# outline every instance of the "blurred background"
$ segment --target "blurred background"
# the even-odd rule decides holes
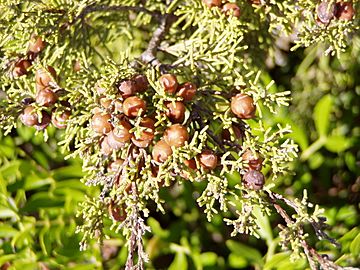
[[[302,198],[304,188],[308,190],[309,201],[324,207],[328,226],[327,233],[338,240],[342,246],[339,250],[328,242],[312,239],[311,244],[341,266],[360,266],[360,118],[360,38],[355,37],[352,46],[338,58],[324,55],[324,48],[321,44],[307,49],[290,52],[288,46],[279,46],[267,63],[267,71],[262,74],[264,84],[275,79],[274,91],[292,90],[292,104],[275,115],[265,115],[265,121],[271,124],[276,122],[289,123],[295,131],[289,137],[293,138],[300,147],[299,158],[289,165],[294,173],[277,179],[273,190],[290,198]],[[49,140],[45,143],[41,134],[35,135],[34,129],[21,126],[6,137],[0,137],[0,269],[120,269],[126,260],[127,250],[122,237],[109,231],[110,238],[100,247],[94,240],[87,251],[79,251],[80,235],[75,233],[77,224],[81,224],[81,218],[76,217],[77,206],[86,197],[98,194],[98,189],[86,187],[80,180],[82,176],[80,160],[64,160],[64,155],[57,150],[56,143],[62,132],[49,126]],[[151,261],[146,269],[304,269],[308,267],[304,259],[294,262],[289,259],[290,251],[280,250],[277,225],[283,221],[274,213],[270,219],[256,212],[261,229],[259,239],[243,235],[230,238],[231,228],[225,226],[220,213],[210,224],[193,197],[205,183],[186,183],[161,190],[161,195],[166,201],[166,216],[155,211],[155,206],[149,206],[153,211],[147,222],[153,232],[146,235],[145,245]],[[229,182],[238,183],[240,178],[232,177]]]

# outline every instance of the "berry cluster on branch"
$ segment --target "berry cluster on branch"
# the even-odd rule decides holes
[[[212,0],[154,1],[116,1],[85,0],[68,3],[53,1],[46,7],[32,1],[17,5],[0,5],[5,11],[1,19],[10,23],[0,32],[1,88],[7,96],[1,103],[0,126],[9,133],[19,119],[24,124],[45,131],[50,122],[59,129],[64,129],[63,140],[59,143],[68,154],[67,158],[78,157],[82,158],[86,185],[100,186],[100,195],[83,202],[79,211],[84,223],[77,230],[83,233],[81,248],[86,248],[87,238],[96,238],[101,242],[105,235],[104,220],[111,218],[111,229],[124,235],[128,243],[127,269],[142,268],[147,260],[141,237],[149,230],[144,221],[149,216],[148,201],[154,201],[158,211],[164,212],[165,201],[160,197],[160,189],[180,185],[185,181],[205,183],[196,200],[210,221],[219,211],[230,212],[235,219],[223,219],[227,224],[234,227],[234,233],[246,233],[258,236],[259,227],[253,212],[256,207],[265,215],[270,215],[274,208],[284,219],[288,226],[280,228],[284,246],[290,246],[295,250],[294,255],[305,255],[310,262],[325,265],[308,246],[304,226],[310,224],[319,229],[324,222],[318,217],[323,213],[304,200],[292,202],[271,191],[272,181],[289,170],[288,163],[297,157],[297,145],[287,136],[291,131],[290,126],[264,122],[263,113],[276,113],[279,106],[288,106],[290,92],[276,92],[266,76],[262,76],[265,57],[270,57],[276,48],[275,40],[296,30],[298,46],[306,46],[325,40],[330,44],[329,52],[340,52],[358,25],[354,12],[356,5],[350,2],[320,1],[237,1],[229,2]],[[298,215],[290,218],[278,202],[286,204],[296,211]],[[230,187],[228,177],[236,175],[239,183]],[[136,37],[149,45],[145,48],[134,41]],[[15,23],[18,13],[22,13],[21,24]],[[12,31],[20,34],[12,37]]]

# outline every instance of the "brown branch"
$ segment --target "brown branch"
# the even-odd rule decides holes
[[[159,21],[159,26],[155,29],[146,49],[140,56],[138,61],[134,61],[130,64],[135,68],[140,68],[140,62],[144,64],[150,64],[154,66],[159,66],[160,70],[170,68],[173,66],[162,64],[157,58],[157,53],[159,50],[160,45],[169,29],[171,25],[177,18],[175,15],[171,14],[158,15]]]
[[[348,268],[344,268],[335,264],[335,263],[331,261],[327,258],[321,255],[312,247],[308,244],[306,240],[303,239],[299,241],[302,245],[305,254],[308,260],[311,270],[318,270],[317,265],[318,263],[322,269],[327,270],[331,270],[350,269]],[[268,190],[268,194],[271,202],[278,213],[285,221],[289,225],[293,224],[294,222],[287,213],[277,202],[277,200],[283,201],[286,204],[291,207],[297,212],[298,212],[297,206],[290,200],[285,198],[279,194],[269,191]],[[301,239],[304,233],[301,227],[297,234],[297,236]]]

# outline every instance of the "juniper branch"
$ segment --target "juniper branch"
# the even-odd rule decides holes
[[[150,64],[154,66],[160,66],[161,62],[157,59],[157,53],[159,49],[161,43],[169,29],[172,23],[176,20],[176,16],[172,14],[165,14],[160,18],[160,22],[158,28],[156,28],[154,32],[146,50],[140,55],[139,60],[145,64]],[[137,63],[132,63],[136,66],[137,66]]]
[[[312,247],[308,244],[306,240],[302,239],[304,234],[302,226],[297,233],[297,235],[299,238],[305,254],[308,260],[311,270],[317,270],[317,264],[320,264],[321,269],[328,270],[339,270],[350,269],[348,268],[344,268],[337,265],[333,262],[327,258],[321,255]],[[292,201],[285,198],[279,194],[269,191],[268,192],[270,200],[277,212],[285,221],[288,226],[294,223],[292,219],[288,214],[277,202],[278,200],[282,201],[286,204],[291,207],[296,211],[298,208]]]

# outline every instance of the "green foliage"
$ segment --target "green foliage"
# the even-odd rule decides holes
[[[108,0],[10,1],[0,0],[0,33],[1,81],[0,125],[5,135],[18,133],[14,139],[4,138],[0,148],[2,161],[0,172],[1,190],[2,249],[1,264],[10,261],[13,268],[60,267],[89,267],[89,262],[94,260],[93,267],[114,269],[122,264],[128,269],[142,269],[146,266],[174,269],[230,268],[303,269],[308,261],[310,268],[338,267],[311,247],[329,250],[341,265],[356,265],[360,239],[355,235],[358,218],[349,207],[350,225],[341,216],[333,219],[343,221],[342,235],[330,230],[344,245],[342,254],[330,245],[336,242],[325,233],[323,214],[330,217],[335,214],[308,201],[307,189],[312,189],[311,180],[316,177],[315,171],[335,167],[342,174],[339,189],[328,195],[345,198],[347,194],[359,192],[359,183],[353,180],[359,169],[356,163],[359,157],[359,130],[354,124],[359,108],[357,83],[359,40],[356,36],[360,18],[345,20],[334,17],[328,24],[316,22],[318,1],[236,1],[241,10],[240,18],[222,12],[220,8],[209,8],[200,0],[166,1]],[[105,154],[103,147],[107,135],[94,131],[92,119],[97,109],[109,115],[111,127],[119,127],[124,118],[131,127],[132,139],[138,140],[146,129],[141,124],[144,116],[131,117],[115,106],[116,101],[123,104],[125,97],[119,93],[119,84],[139,74],[145,75],[149,85],[146,90],[135,94],[148,105],[142,113],[155,119],[153,142],[147,147],[139,147],[129,139],[119,148]],[[165,162],[156,161],[152,153],[155,142],[161,140],[165,130],[174,123],[166,116],[168,103],[183,102],[187,108],[182,124],[187,127],[191,138],[179,147],[173,147]],[[51,127],[35,132],[23,127],[18,120],[30,101],[40,122],[66,107],[71,113],[63,133]],[[290,72],[283,74],[286,91],[268,75],[270,63],[280,63],[281,49],[290,54],[290,42],[293,49],[310,46],[301,58],[289,63],[287,67],[299,65],[295,75]],[[191,82],[197,86],[196,98],[185,102],[183,98],[166,92],[158,78],[167,71],[176,75],[180,83]],[[252,165],[243,157],[247,150],[259,154],[263,168],[258,169],[266,178],[266,184],[253,191],[242,178]],[[39,70],[46,70],[50,64],[59,76],[45,72],[51,82],[47,85],[59,98],[52,108],[33,101],[39,92]],[[240,120],[231,110],[231,98],[239,93],[250,96],[256,109],[256,118]],[[219,155],[219,166],[211,170],[201,165],[199,155],[207,148]],[[46,46],[37,52],[30,51],[31,43],[40,36]],[[30,66],[19,74],[19,62],[27,60]],[[111,164],[119,159],[124,161],[115,172],[111,170]],[[195,160],[196,170],[185,166],[187,160]],[[246,234],[250,244],[240,243],[240,235]],[[276,248],[278,244],[284,249],[292,249],[291,255]],[[321,173],[321,179],[331,179],[331,173]],[[278,231],[272,232],[272,223],[281,224]],[[103,98],[110,100],[109,108],[100,103]],[[289,171],[297,173],[298,181],[294,181]],[[344,189],[343,182],[352,184],[349,190]],[[290,193],[288,198],[275,192],[276,188],[281,193]],[[302,150],[298,158],[296,141]],[[60,156],[56,149],[57,143],[63,152]],[[285,222],[281,223],[275,215],[275,211]],[[170,220],[166,214],[175,216],[177,220]],[[360,7],[356,1],[353,6],[357,11]],[[222,138],[227,130],[230,139]],[[210,234],[204,236],[198,227]],[[349,51],[341,55],[350,43]],[[74,69],[74,64],[80,65],[80,70]],[[290,105],[290,93],[295,98]],[[332,209],[344,209],[342,204]],[[260,251],[256,249],[256,244],[264,248]]]

